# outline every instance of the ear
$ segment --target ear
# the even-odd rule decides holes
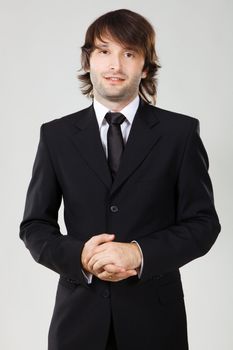
[[[141,78],[144,79],[147,77],[147,72],[148,74],[147,69],[146,69],[142,71]]]
[[[90,73],[90,63],[88,62],[87,61],[83,68],[84,72],[86,73]]]

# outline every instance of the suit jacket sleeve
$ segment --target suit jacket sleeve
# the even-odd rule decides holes
[[[82,242],[70,236],[61,234],[59,226],[57,222],[59,209],[61,202],[62,194],[53,166],[46,143],[44,132],[44,123],[40,130],[40,139],[35,161],[33,167],[32,176],[27,193],[26,201],[23,219],[20,225],[20,237],[26,245],[35,261],[72,280],[85,284],[87,283],[81,269],[81,261],[80,256],[85,242]]]
[[[144,264],[141,279],[142,280],[171,271],[180,267],[192,260],[201,256],[208,252],[215,241],[221,229],[217,214],[215,210],[213,192],[211,181],[208,173],[209,165],[208,156],[200,137],[199,120],[195,118],[195,122],[186,144],[181,163],[179,167],[179,173],[176,185],[176,191],[177,219],[175,225],[169,226],[163,229],[149,234],[141,238],[136,238],[143,252]]]

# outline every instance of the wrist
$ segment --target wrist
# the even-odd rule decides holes
[[[135,268],[138,273],[139,273],[142,260],[142,257],[141,252],[137,244],[138,243],[132,242],[130,242],[131,245],[133,249],[135,260],[135,266],[136,264]]]
[[[81,267],[85,274],[86,273],[87,274],[91,272],[87,269],[86,263],[85,265],[84,260],[83,262],[81,258]]]

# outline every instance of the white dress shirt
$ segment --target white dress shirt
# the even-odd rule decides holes
[[[102,143],[106,156],[108,158],[107,139],[107,133],[109,125],[106,120],[105,116],[109,111],[109,109],[103,105],[94,98],[93,105],[99,127],[100,135]],[[126,106],[119,112],[123,114],[126,118],[122,124],[120,125],[124,142],[126,144],[132,124],[137,110],[139,105],[140,100],[138,94],[137,97]],[[140,245],[134,240],[131,242],[135,242],[140,250],[142,256],[142,260],[140,270],[137,276],[140,278],[142,273],[143,265],[143,256],[142,251]],[[92,273],[86,273],[82,270],[83,273],[88,283],[92,282]]]

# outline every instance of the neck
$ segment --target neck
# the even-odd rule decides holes
[[[95,95],[95,99],[100,103],[106,107],[110,110],[114,112],[119,112],[126,106],[131,102],[134,100],[137,95],[136,95],[131,98],[127,100],[115,101],[114,101],[103,99],[98,96],[96,97]]]

